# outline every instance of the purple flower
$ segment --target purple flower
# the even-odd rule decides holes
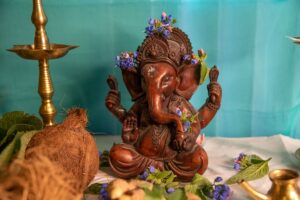
[[[241,170],[241,163],[243,159],[246,155],[247,154],[241,153],[240,153],[238,157],[234,159],[234,164],[233,168],[237,171]]]
[[[239,161],[243,159],[246,155],[247,154],[241,153],[240,152],[238,159]]]
[[[191,125],[191,122],[190,121],[186,121],[183,123],[183,127],[185,132],[188,131]]]
[[[99,197],[103,200],[108,200],[109,199],[108,195],[108,191],[107,190],[108,184],[106,183],[104,184],[103,185],[102,183],[101,188],[99,192]]]
[[[239,171],[241,166],[240,165],[239,163],[234,163],[234,167],[233,165],[234,170]]]
[[[175,192],[175,189],[172,187],[171,187],[167,189],[167,193],[171,193]]]
[[[156,169],[155,168],[155,167],[151,165],[150,167],[149,165],[149,169],[150,173],[154,173]]]
[[[215,185],[214,188],[212,200],[227,200],[229,196],[230,193],[230,189],[228,185],[224,184],[225,185]]]
[[[139,178],[142,180],[146,180],[149,175],[150,174],[146,171],[144,171],[140,176],[139,174]]]
[[[163,32],[164,28],[162,26],[158,28],[157,31],[161,33]]]
[[[178,108],[176,108],[176,111],[175,111],[178,116],[181,117],[182,115],[182,111]]]
[[[150,25],[154,25],[154,19],[150,18],[148,21],[149,26]]]
[[[191,64],[197,64],[198,62],[198,60],[196,59],[192,59],[191,62]]]
[[[163,33],[164,37],[168,38],[170,36],[170,32],[168,30],[164,30]]]
[[[116,66],[120,67],[122,69],[130,69],[134,67],[136,67],[136,62],[135,58],[136,54],[131,52],[122,52],[118,57],[117,55],[115,59],[116,65]]]
[[[223,181],[222,177],[216,177],[214,181],[215,182],[219,182]]]
[[[187,54],[182,57],[183,61],[189,61],[190,59],[190,55]]]
[[[145,32],[147,35],[151,35],[153,33],[154,29],[155,29],[153,25],[151,25],[145,28]]]

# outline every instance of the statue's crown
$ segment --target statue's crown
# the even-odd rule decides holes
[[[183,56],[188,54],[192,54],[192,46],[188,37],[185,33],[178,28],[172,28],[172,30],[167,37],[157,32],[147,36],[137,51],[138,51],[137,61],[139,62],[139,66],[141,67],[148,63],[152,63],[161,61],[166,62],[177,68],[182,64],[183,60]]]

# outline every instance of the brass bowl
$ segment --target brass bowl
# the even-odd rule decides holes
[[[21,57],[27,59],[35,60],[46,59],[55,59],[63,56],[66,55],[69,50],[79,47],[78,46],[59,44],[51,44],[49,45],[49,49],[35,49],[35,48],[34,44],[30,45],[14,45],[13,48],[7,50],[13,52],[14,52],[20,56]]]

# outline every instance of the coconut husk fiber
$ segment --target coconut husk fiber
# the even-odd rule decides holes
[[[54,200],[58,199],[65,200],[82,200],[82,193],[78,192],[73,186],[77,184],[75,179],[71,175],[66,173],[63,169],[59,168],[45,156],[36,156],[32,161],[24,160],[14,160],[12,164],[8,168],[1,172],[0,181],[0,200]]]
[[[30,141],[27,147],[25,155],[25,159],[30,160],[34,159],[38,155],[43,155],[47,157],[56,164],[64,169],[65,171],[70,172],[75,179],[79,184],[78,190],[83,191],[93,179],[99,168],[99,156],[97,147],[94,139],[90,133],[86,129],[88,120],[87,117],[86,110],[78,108],[73,108],[68,111],[68,114],[63,123],[57,125],[52,127],[46,127],[40,132],[34,135],[34,136]],[[40,149],[37,151],[29,151],[34,148],[35,149]]]

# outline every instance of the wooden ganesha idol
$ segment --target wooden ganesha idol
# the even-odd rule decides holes
[[[210,71],[204,62],[206,55],[203,50],[199,50],[198,56],[193,54],[191,44],[187,35],[178,28],[172,27],[173,21],[164,12],[160,20],[149,20],[149,26],[145,28],[147,35],[136,53],[126,52],[117,57],[117,64],[121,69],[124,82],[132,97],[133,105],[128,111],[120,103],[121,98],[116,79],[110,75],[108,82],[110,89],[106,98],[106,106],[119,120],[122,124],[122,144],[116,144],[111,148],[109,156],[110,167],[117,176],[124,178],[136,177],[151,165],[162,170],[172,170],[181,181],[190,181],[196,173],[203,174],[207,168],[208,158],[205,151],[196,141],[202,128],[206,127],[213,118],[220,107],[222,95],[221,87],[217,82],[219,72],[215,66]],[[201,108],[196,110],[189,101],[199,84],[203,82],[208,74],[211,81],[208,85],[208,98]]]

